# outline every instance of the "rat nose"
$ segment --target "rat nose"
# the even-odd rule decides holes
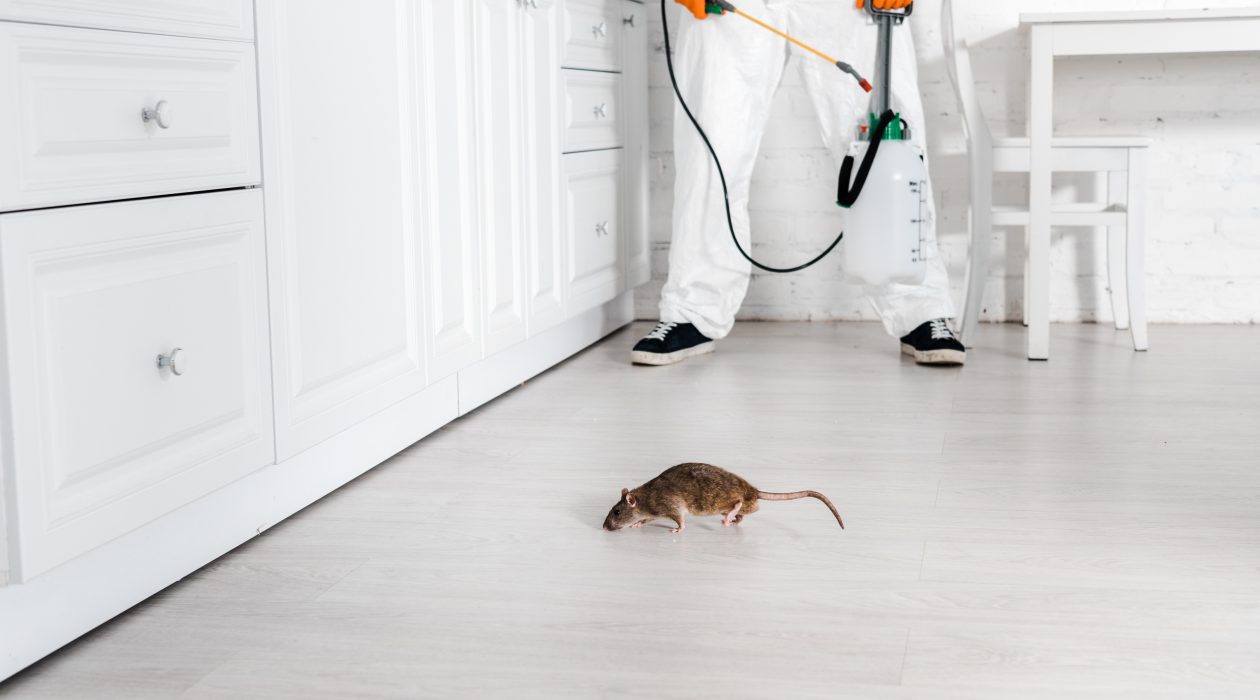
[[[609,520],[605,520],[604,524],[603,525],[603,529],[607,530],[608,531],[612,531],[616,528],[614,528]]]

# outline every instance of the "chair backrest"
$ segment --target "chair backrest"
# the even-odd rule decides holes
[[[941,9],[941,28],[945,64],[962,113],[964,128],[971,154],[988,153],[992,147],[992,137],[977,98],[966,39],[958,38],[955,31],[955,14],[951,0],[942,0]]]

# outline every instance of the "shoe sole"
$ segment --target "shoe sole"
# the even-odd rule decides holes
[[[922,351],[918,350],[911,345],[903,343],[900,347],[903,354],[913,357],[916,363],[928,365],[965,365],[965,351],[961,351],[949,349],[942,349]]]
[[[691,357],[714,352],[716,348],[716,342],[711,341],[691,347],[666,354],[641,351],[631,351],[632,364],[656,366],[662,366],[677,363]]]

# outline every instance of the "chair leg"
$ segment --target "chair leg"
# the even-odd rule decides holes
[[[1107,285],[1115,328],[1119,330],[1128,329],[1130,324],[1125,276],[1126,256],[1126,228],[1119,226],[1109,226],[1107,230]],[[1107,174],[1107,201],[1110,206],[1124,205],[1128,199],[1126,178],[1124,171],[1112,171]]]
[[[1126,268],[1125,273],[1130,329],[1135,351],[1146,351],[1149,346],[1148,333],[1144,300],[1144,247],[1146,211],[1146,201],[1147,149],[1132,147],[1129,151],[1127,185]]]
[[[989,271],[988,266],[992,233],[992,182],[991,161],[972,156],[970,230],[969,252],[962,320],[960,330],[962,342],[968,347],[974,347],[974,332],[978,321]]]
[[[1026,328],[1029,324],[1029,308],[1028,304],[1029,296],[1029,259],[1028,255],[1029,247],[1029,232],[1028,227],[1024,227],[1022,235],[1024,248],[1023,275],[1022,281],[1023,293],[1021,304],[1021,324]]]

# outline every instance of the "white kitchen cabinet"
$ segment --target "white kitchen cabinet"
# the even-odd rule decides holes
[[[563,20],[563,36],[564,50],[561,64],[564,68],[607,71],[621,71],[623,58],[622,51],[623,33],[621,29],[621,0],[563,0],[565,10]]]
[[[560,323],[564,317],[564,238],[561,221],[561,122],[562,84],[559,66],[562,12],[559,0],[539,0],[521,4],[522,42],[520,77],[523,97],[521,122],[525,138],[527,173],[520,183],[524,194],[524,211],[527,270],[527,329],[532,337]]]
[[[414,4],[408,0],[359,4],[350,23],[333,0],[258,3],[258,44],[272,333],[275,356],[276,436],[278,458],[285,459],[365,419],[426,386],[419,246],[416,234],[417,192],[415,135]]]
[[[524,189],[520,185],[532,172],[525,160],[525,126],[519,116],[523,114],[522,71],[523,16],[527,7],[516,0],[472,0],[474,36],[474,77],[480,219],[482,328],[483,355],[491,355],[524,339],[526,335],[526,314]]]
[[[563,285],[560,268],[563,239],[558,228],[559,192],[558,109],[562,98],[558,70],[560,9],[557,0],[475,0],[474,9],[475,108],[477,135],[480,229],[483,356],[492,355],[558,323],[563,317]]]
[[[649,125],[648,102],[642,92],[648,81],[648,7],[632,0],[620,0],[622,13],[621,29],[623,33],[624,71],[621,82],[622,128],[624,134],[625,168],[623,192],[626,283],[629,288],[634,288],[650,280],[649,207]]]
[[[331,0],[0,0],[0,34],[38,51],[0,55],[0,82],[14,99],[0,106],[0,147],[15,155],[0,161],[0,450],[0,680],[301,509],[454,419],[569,357],[632,319],[631,287],[646,275],[646,7],[632,0],[386,0],[348,6]],[[140,109],[167,94],[180,100],[163,130]],[[55,175],[22,192],[42,171]]]
[[[17,501],[18,569],[28,579],[179,507],[273,461],[261,198],[257,190],[27,212],[0,218],[0,254],[7,336],[4,353],[12,411],[4,440],[11,445],[13,488]]]
[[[253,47],[246,43],[0,22],[0,130],[0,160],[10,167],[0,167],[0,212],[258,184],[259,178],[258,131]]]
[[[619,148],[624,142],[621,120],[621,87],[622,75],[615,73],[572,70],[565,72],[565,135],[564,152],[575,152]]]
[[[482,324],[477,168],[474,120],[473,27],[473,4],[463,0],[432,0],[417,4],[418,18],[416,38],[420,113],[420,185],[421,215],[418,220],[423,260],[423,294],[427,318],[428,373],[431,382],[446,377],[482,358],[481,330]]]
[[[622,238],[622,189],[623,153],[621,149],[565,154],[566,218],[570,235],[569,246],[569,314],[574,315],[612,299],[624,289],[624,259]]]

